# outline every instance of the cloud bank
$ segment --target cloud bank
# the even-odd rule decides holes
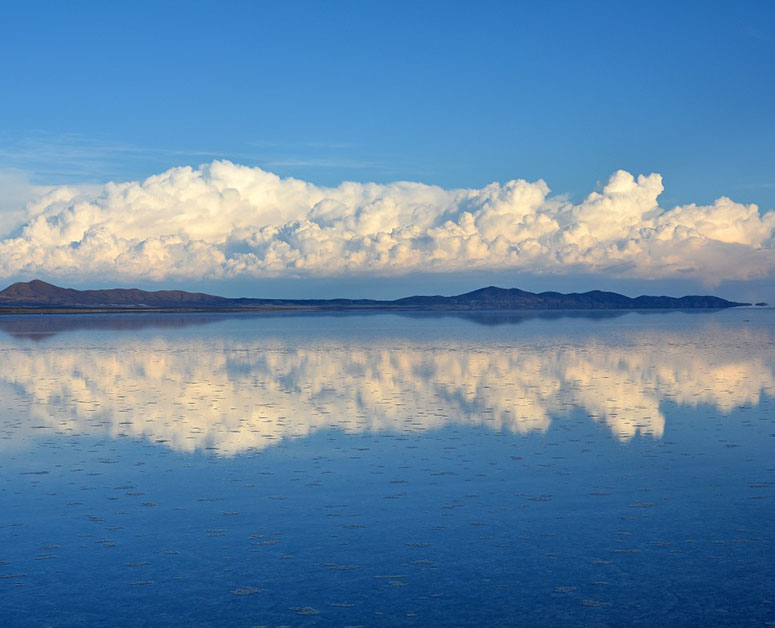
[[[354,274],[384,276],[418,272],[455,272],[477,270],[512,270],[538,274],[599,273],[614,277],[697,279],[712,285],[723,280],[765,278],[775,273],[775,211],[761,213],[756,205],[743,205],[723,196],[710,206],[691,204],[664,210],[657,201],[664,188],[660,174],[634,176],[624,171],[615,172],[604,186],[578,204],[551,194],[545,181],[514,180],[477,189],[451,189],[411,182],[385,184],[345,182],[331,189],[223,160],[196,167],[176,167],[141,182],[109,183],[99,187],[56,187],[28,206],[25,220],[0,240],[0,277],[34,276],[131,280],[268,278],[277,277],[329,277]]]

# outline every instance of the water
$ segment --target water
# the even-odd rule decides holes
[[[623,626],[766,626],[775,623],[775,312],[769,309],[714,312],[542,316],[487,313],[469,316],[397,315],[137,315],[0,317],[0,626]]]

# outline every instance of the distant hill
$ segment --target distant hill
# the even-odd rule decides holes
[[[230,299],[199,293],[190,293],[176,290],[148,291],[133,289],[81,290],[63,288],[38,280],[25,283],[16,283],[0,292],[0,306],[9,307],[68,308],[176,308],[221,307],[228,304]]]
[[[672,309],[725,308],[749,305],[751,304],[733,302],[714,296],[686,296],[678,298],[662,296],[641,296],[632,298],[613,292],[593,291],[582,293],[573,293],[543,292],[537,294],[516,289],[504,289],[491,286],[457,296],[449,297],[410,297],[394,301],[398,305],[416,305],[433,307],[437,305],[443,305],[452,309],[487,309],[554,310],[621,309]]]
[[[514,288],[505,289],[492,286],[455,296],[415,296],[389,301],[362,299],[318,299],[300,300],[240,298],[236,299],[176,290],[147,291],[135,289],[78,290],[59,287],[39,280],[16,283],[0,292],[0,310],[18,310],[23,309],[46,310],[58,309],[71,310],[217,310],[240,309],[325,309],[333,310],[360,309],[441,310],[600,310],[729,308],[751,304],[734,302],[713,296],[686,296],[678,298],[662,296],[642,296],[631,298],[617,293],[597,291],[565,294],[554,292],[532,293]]]

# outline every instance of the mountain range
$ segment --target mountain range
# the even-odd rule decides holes
[[[155,310],[245,310],[268,309],[318,309],[337,310],[360,309],[441,310],[506,310],[695,309],[725,308],[750,305],[726,300],[715,296],[686,296],[678,298],[663,296],[640,296],[632,298],[613,292],[595,291],[565,294],[557,292],[532,293],[515,288],[507,289],[492,286],[455,296],[412,296],[394,300],[348,299],[282,299],[232,298],[175,290],[146,291],[138,289],[115,289],[81,290],[59,287],[40,280],[15,283],[0,292],[0,310],[99,310],[122,311]]]

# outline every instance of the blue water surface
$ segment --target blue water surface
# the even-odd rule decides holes
[[[0,318],[0,625],[5,626],[637,626],[775,626],[775,311],[743,309],[713,312],[422,315],[373,314],[7,316]]]

